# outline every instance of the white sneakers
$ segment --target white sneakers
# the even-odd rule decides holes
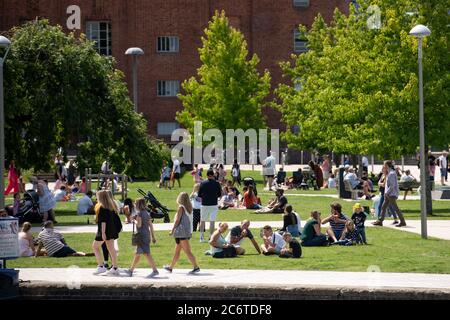
[[[107,271],[106,276],[119,276],[120,274],[119,270],[118,268],[114,269],[116,268],[111,268],[111,269]]]
[[[104,266],[98,266],[96,270],[93,274],[96,275],[100,275],[98,274],[104,273],[108,271],[106,267]]]

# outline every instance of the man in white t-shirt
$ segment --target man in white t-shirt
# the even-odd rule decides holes
[[[442,155],[438,158],[439,160],[439,164],[441,175],[441,184],[444,185],[445,185],[445,181],[447,181],[447,177],[448,171],[447,173],[448,163],[447,161],[448,153],[446,150],[444,150]]]
[[[364,172],[368,172],[369,162],[368,158],[365,156],[363,156],[362,159],[362,164],[363,170]]]
[[[181,172],[180,161],[176,158],[175,157],[173,161],[173,165],[172,172],[173,170],[172,188],[173,188],[175,184],[175,180],[179,181],[178,182],[179,187],[181,188],[180,177]]]
[[[261,246],[262,253],[265,255],[270,255],[275,254],[279,255],[284,247],[285,246],[285,242],[282,236],[278,233],[274,233],[271,226],[267,225],[263,227],[262,233],[262,237],[264,242]]]
[[[94,214],[94,204],[91,198],[93,194],[92,191],[88,191],[84,197],[80,199],[80,200],[77,206],[77,214],[79,215]]]
[[[276,167],[276,160],[274,156],[272,151],[271,151],[269,156],[263,161],[263,174],[265,178],[268,182],[268,186],[269,190],[272,190],[273,180],[275,175]]]

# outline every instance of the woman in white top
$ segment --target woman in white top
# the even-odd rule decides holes
[[[35,255],[35,253],[34,240],[32,235],[31,230],[32,225],[28,222],[23,223],[22,231],[18,234],[19,240],[19,246],[20,256],[23,257],[30,257]]]

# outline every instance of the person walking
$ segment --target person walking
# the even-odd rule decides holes
[[[401,222],[397,224],[396,227],[402,227],[407,226],[403,215],[396,202],[399,194],[399,188],[397,178],[397,174],[392,161],[389,160],[384,162],[384,171],[388,172],[385,184],[384,201],[381,212],[381,217],[377,221],[373,222],[373,225],[378,226],[382,226],[388,207],[391,206],[397,215]]]
[[[202,201],[201,210],[200,233],[200,242],[205,242],[204,235],[205,229],[205,225],[206,221],[210,221],[210,236],[214,233],[215,227],[215,222],[218,211],[218,200],[222,195],[222,189],[219,183],[215,180],[214,175],[214,170],[210,169],[207,172],[207,180],[203,181],[200,186],[198,193],[198,197],[200,197]]]
[[[175,180],[177,180],[179,188],[181,188],[181,184],[180,180],[181,170],[180,161],[176,158],[174,158],[173,162],[173,166],[172,170],[173,174],[172,184],[172,188],[174,188],[175,184]]]
[[[192,252],[189,241],[192,236],[193,222],[193,211],[189,196],[185,191],[179,194],[177,200],[178,208],[174,220],[173,228],[169,234],[175,238],[176,246],[174,255],[171,264],[164,266],[165,271],[172,273],[174,267],[178,261],[182,250],[185,252],[190,262],[193,264],[193,268],[188,274],[195,274],[201,271],[200,270],[195,257]]]
[[[93,273],[96,275],[107,272],[105,273],[109,276],[119,276],[119,271],[117,261],[117,253],[114,244],[114,240],[118,239],[121,226],[120,218],[118,215],[119,210],[115,201],[111,198],[110,193],[106,190],[97,191],[97,200],[99,205],[96,208],[97,222],[98,228],[96,236],[92,246],[98,265],[97,270]],[[100,248],[105,242],[112,261],[112,267],[108,272],[106,267],[104,266],[103,257],[100,252]]]
[[[439,167],[440,167],[441,179],[441,183],[444,187],[447,180],[447,171],[448,165],[447,161],[448,153],[445,149],[442,154],[438,159]]]
[[[272,190],[273,180],[275,176],[276,166],[276,160],[274,156],[272,151],[271,151],[269,156],[263,161],[263,175],[265,178],[265,182],[267,179],[268,185],[268,190],[270,191]]]
[[[149,264],[153,269],[152,273],[147,277],[150,278],[156,277],[159,273],[156,266],[155,262],[151,254],[150,249],[150,240],[154,244],[156,243],[156,239],[150,214],[147,210],[146,201],[142,198],[136,200],[135,205],[137,213],[132,222],[137,228],[137,234],[139,234],[139,244],[138,242],[132,265],[129,269],[124,272],[131,277],[134,271],[140,260],[142,253],[146,258]]]

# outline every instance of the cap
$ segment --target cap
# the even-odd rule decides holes
[[[353,207],[353,209],[362,209],[362,207],[360,203],[356,203]]]

